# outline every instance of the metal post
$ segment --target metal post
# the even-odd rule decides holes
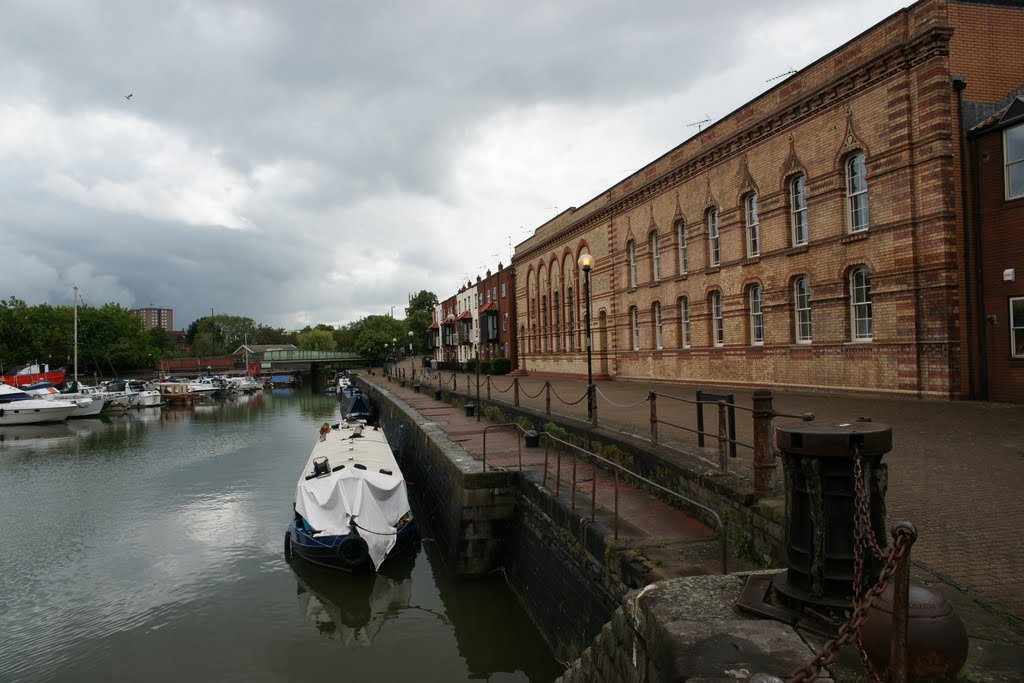
[[[772,490],[777,482],[777,471],[774,454],[774,443],[773,422],[774,412],[772,404],[774,396],[770,390],[758,389],[753,392],[754,448],[753,462],[754,478],[754,491],[760,493]]]
[[[584,260],[584,257],[590,255],[585,255],[580,257],[582,267],[584,272],[585,308],[586,345],[587,355],[588,412],[588,420],[593,417],[594,407],[593,394],[590,388],[593,386],[592,365],[592,338],[590,314],[591,307],[590,282],[590,276],[591,264],[589,259]]]
[[[520,406],[519,385],[519,380],[517,376],[513,381],[514,393],[514,406],[518,408]]]
[[[650,423],[651,443],[654,447],[658,445],[658,425],[656,405],[656,393],[652,391],[649,393],[650,407]]]
[[[486,377],[487,398],[490,402],[491,398],[491,376],[488,374]]]
[[[545,384],[545,411],[547,415],[551,415],[551,391],[550,382],[546,381]]]
[[[722,473],[728,473],[728,450],[726,402],[723,400],[718,401],[719,419],[719,459],[720,469]]]
[[[698,447],[704,447],[705,443],[705,437],[703,406],[703,392],[697,389],[695,398],[696,402],[697,434]]]
[[[909,527],[911,533],[905,554],[898,561],[896,565],[893,588],[891,640],[889,662],[889,683],[906,683],[908,679],[908,653],[910,558],[911,547],[916,537],[916,530],[910,522],[898,521],[893,524],[892,533],[894,544],[898,541],[897,530],[902,527]]]
[[[591,423],[593,427],[598,427],[598,408],[596,398],[593,393],[597,388],[593,385],[589,385],[589,390],[591,393],[591,405],[592,409],[591,414]]]
[[[479,343],[477,343],[475,351],[476,359],[476,416],[478,423],[481,419],[480,390],[480,374],[479,351]]]

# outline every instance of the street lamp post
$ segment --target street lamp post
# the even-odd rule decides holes
[[[590,312],[591,308],[590,293],[590,273],[593,261],[593,257],[588,253],[583,253],[579,258],[578,263],[584,273],[585,313],[586,346],[587,354],[587,406],[588,420],[593,418],[593,397],[592,362],[592,346]]]

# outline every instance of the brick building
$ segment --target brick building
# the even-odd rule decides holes
[[[173,330],[173,309],[165,308],[147,307],[149,308],[130,309],[132,313],[141,318],[147,331],[155,327],[163,328],[169,332]]]
[[[1021,359],[979,339],[986,316],[996,315],[995,333],[1011,352],[1009,326],[1020,326],[1021,287],[987,282],[1010,267],[1021,273],[1021,198],[1008,198],[1003,189],[1020,156],[1002,163],[995,158],[1018,111],[1007,100],[1024,82],[1024,7],[1014,1],[922,0],[888,18],[808,66],[588,202],[554,217],[514,250],[519,371],[585,375],[584,281],[576,260],[585,252],[592,254],[591,302],[595,375],[623,379],[674,379],[706,385],[758,386],[940,398],[996,398],[1022,401],[1020,377],[1004,378],[1008,364],[1019,374]],[[1002,109],[1005,117],[970,136],[965,132]],[[975,146],[982,161],[975,179],[968,158]],[[980,295],[974,270],[985,270],[986,285]],[[982,264],[972,262],[978,246],[983,246]],[[972,214],[982,214],[982,225],[972,225]]]
[[[487,270],[485,276],[477,276],[475,283],[469,282],[459,288],[458,293],[439,303],[433,313],[433,320],[427,331],[427,342],[436,366],[448,368],[475,359],[478,353],[481,361],[490,361],[495,358],[506,357],[515,368],[516,350],[514,327],[515,313],[515,282],[514,271],[499,263],[496,271]]]

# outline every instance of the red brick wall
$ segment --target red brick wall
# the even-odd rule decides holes
[[[989,399],[1005,401],[1024,401],[1024,359],[1011,359],[1008,302],[1010,297],[1024,297],[1024,198],[1005,200],[1003,140],[1002,131],[996,130],[977,137],[979,194],[981,219],[981,248],[984,289],[982,320],[994,315],[994,324],[986,324],[984,330],[988,360],[988,379]],[[1016,282],[1003,281],[1003,270],[1015,268]]]

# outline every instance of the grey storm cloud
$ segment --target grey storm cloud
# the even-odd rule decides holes
[[[172,307],[180,328],[211,309],[290,328],[323,322],[338,324],[404,307],[407,293],[428,289],[444,299],[463,280],[509,259],[512,246],[561,208],[581,203],[696,132],[685,124],[707,115],[721,116],[763,91],[769,75],[804,66],[902,6],[891,0],[868,0],[854,6],[811,2],[634,2],[387,2],[39,1],[0,1],[0,243],[7,264],[0,267],[0,296],[65,304],[74,284],[94,303]]]

